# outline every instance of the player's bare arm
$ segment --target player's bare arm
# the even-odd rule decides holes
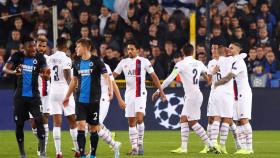
[[[204,73],[201,74],[204,79],[207,83],[209,85],[213,84],[212,83],[212,75],[210,78],[209,75],[206,75],[208,74],[204,72]]]
[[[108,74],[109,73],[103,73],[102,75],[104,78],[108,86],[108,94],[110,98],[111,101],[113,97],[113,89],[112,82]]]
[[[115,72],[113,72],[113,77],[116,78],[120,75],[119,74]]]
[[[7,74],[16,75],[18,75],[16,76],[21,75],[21,72],[22,68],[20,64],[14,71],[13,67],[13,64],[9,63],[6,63],[3,69],[3,71]]]
[[[65,107],[67,107],[69,102],[69,98],[74,91],[76,87],[78,82],[78,78],[74,76],[73,76],[69,85],[69,87],[66,95],[63,101],[64,108]]]
[[[154,73],[156,72],[152,72],[150,75],[155,85],[158,89],[159,90],[159,94],[161,97],[162,101],[166,101],[166,97],[164,93],[163,88],[162,88],[159,80],[156,74]]]
[[[236,76],[232,73],[229,73],[228,75],[224,77],[220,80],[216,82],[215,81],[214,87],[216,88],[218,86],[225,84],[230,81],[233,77],[234,77]]]
[[[112,81],[113,89],[118,101],[119,105],[121,109],[125,109],[126,105],[124,101],[121,96],[119,89],[115,81]]]
[[[71,81],[71,69],[64,69],[63,71],[64,77],[66,80],[68,84],[69,85]]]

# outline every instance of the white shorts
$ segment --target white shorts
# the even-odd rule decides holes
[[[209,111],[208,116],[219,116],[223,118],[232,118],[233,116],[233,112],[234,98],[234,94],[223,92],[217,91],[213,91],[211,95],[211,98],[209,106]]]
[[[211,106],[212,101],[213,103],[212,99],[213,99],[212,95],[212,91],[211,89],[209,96],[207,108],[207,116],[209,116],[209,110]]]
[[[247,93],[239,94],[238,95],[238,99],[235,104],[234,107],[234,120],[239,120],[243,118],[251,119],[252,100],[252,93],[248,92]]]
[[[100,103],[99,118],[99,123],[102,124],[103,124],[104,121],[106,117],[109,110],[110,102],[110,100],[108,94],[102,94],[101,96]]]
[[[46,96],[41,96],[42,108],[42,110],[43,114],[48,113],[46,114],[50,114],[50,109],[51,111],[49,101],[49,96],[48,95]],[[33,118],[32,114],[30,112],[29,114],[29,118]]]
[[[51,110],[50,114],[52,115],[56,114],[60,114],[64,113],[64,116],[67,116],[75,114],[75,103],[73,95],[69,98],[69,104],[65,109],[63,105],[63,100],[66,94],[62,93],[53,93],[51,94],[50,95],[50,102],[49,102],[51,106]]]
[[[126,107],[125,110],[125,117],[136,117],[136,113],[139,112],[143,113],[145,115],[146,104],[147,100],[147,92],[142,92],[140,97],[135,97],[135,94],[129,94],[127,95],[126,93],[125,98]]]
[[[185,101],[181,114],[181,116],[187,116],[188,121],[199,120],[200,120],[201,116],[201,108],[200,110],[203,101],[203,97],[202,93],[200,93],[192,97],[185,97]]]

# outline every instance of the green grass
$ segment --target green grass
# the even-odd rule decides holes
[[[248,157],[261,158],[280,158],[280,131],[254,131],[253,140],[254,144],[254,148],[255,154],[243,156],[244,155],[232,155],[235,151],[234,143],[231,133],[229,136],[227,143],[227,148],[230,155],[221,155],[207,154],[203,155],[198,153],[203,147],[202,143],[197,136],[193,133],[190,134],[188,149],[190,153],[182,155],[172,154],[168,151],[178,148],[180,144],[180,135],[179,131],[146,131],[144,140],[145,150],[145,156],[137,156],[137,158],[205,158],[210,158],[214,157],[223,158],[244,158]],[[16,142],[14,131],[0,131],[0,158],[15,158],[19,157],[19,154]],[[25,148],[28,158],[37,158],[36,154],[37,142],[34,135],[30,132],[25,131]],[[70,149],[73,147],[70,135],[68,131],[64,131],[62,135],[62,150],[65,158],[69,158],[73,157],[73,153]],[[117,138],[116,139],[122,142],[121,155],[122,158],[127,158],[126,153],[130,148],[127,131],[116,131]],[[113,158],[113,153],[104,142],[100,138],[97,154],[97,158]],[[51,158],[55,158],[55,150],[53,141],[52,134],[50,133],[48,145],[47,150],[47,155]],[[89,139],[86,140],[89,142]]]

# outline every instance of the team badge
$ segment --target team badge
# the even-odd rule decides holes
[[[33,61],[33,64],[37,64],[37,60],[35,58]]]
[[[93,66],[93,62],[91,62],[90,61],[89,66]]]

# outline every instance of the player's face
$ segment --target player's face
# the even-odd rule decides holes
[[[238,47],[233,44],[230,44],[229,49],[229,53],[230,51],[231,55],[238,55],[240,50]]]
[[[35,56],[36,52],[36,46],[34,42],[29,42],[25,45],[25,49],[28,56]]]
[[[44,53],[46,52],[47,48],[47,42],[39,42],[37,46],[37,48],[38,52],[45,54]]]
[[[128,56],[131,58],[133,58],[137,56],[137,50],[135,46],[136,45],[128,45],[127,48]]]
[[[80,44],[82,43],[78,43],[76,46],[77,57],[78,56],[83,56],[81,55],[85,54],[86,50],[87,49]]]
[[[212,54],[212,58],[214,58],[214,59],[219,57],[218,50],[218,45],[212,45],[211,50]]]

